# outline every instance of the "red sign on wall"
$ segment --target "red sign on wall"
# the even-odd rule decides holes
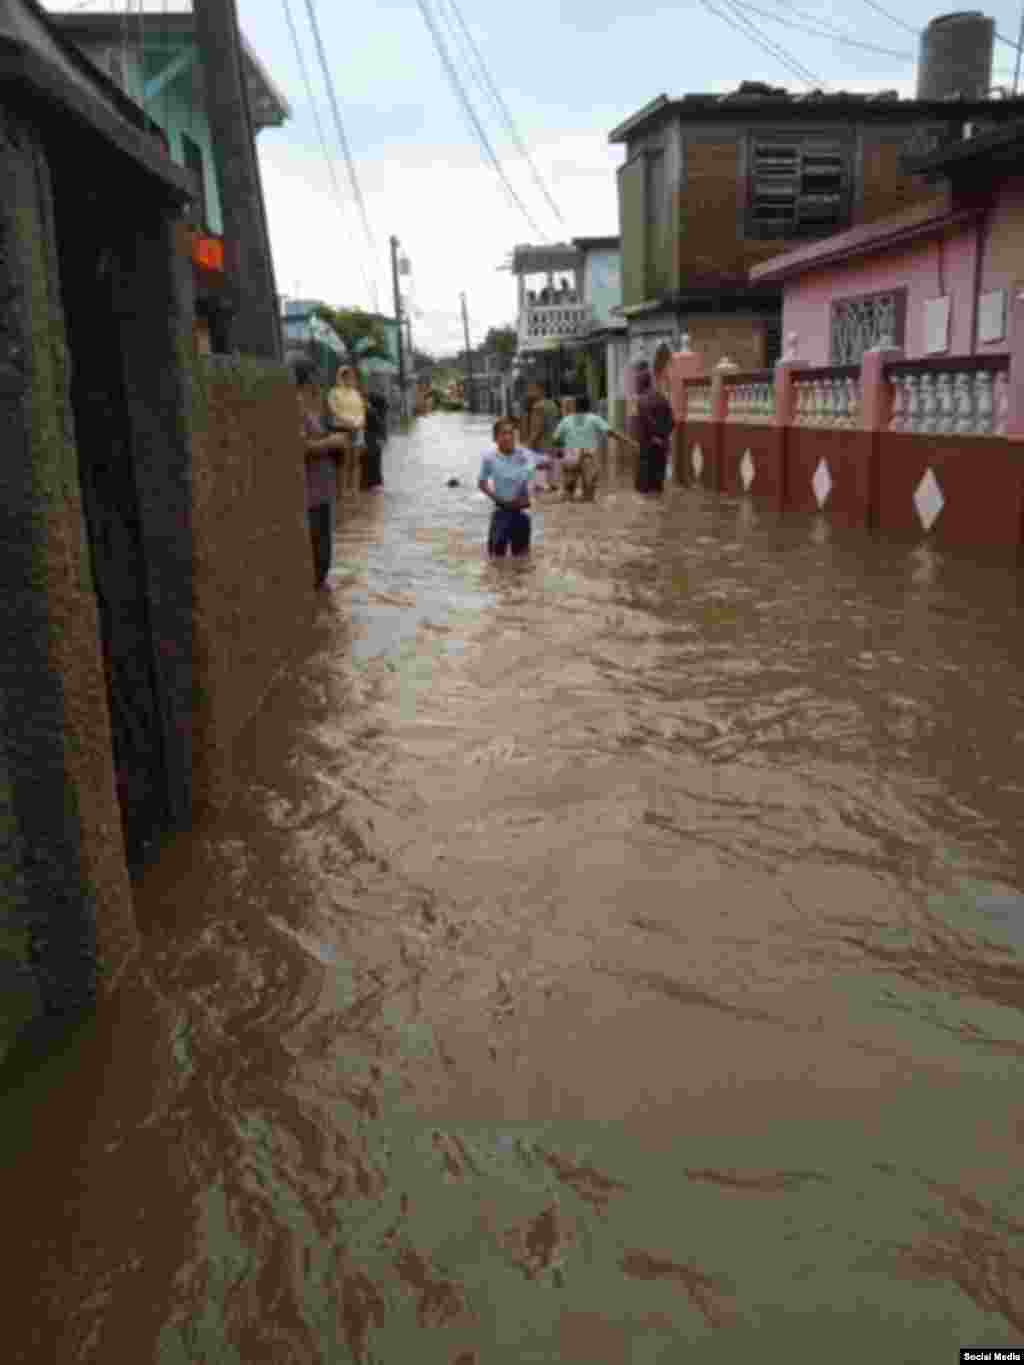
[[[221,238],[197,234],[193,240],[192,259],[196,264],[206,270],[224,272],[224,244]]]

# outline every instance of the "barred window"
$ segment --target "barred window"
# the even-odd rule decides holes
[[[830,333],[830,363],[834,365],[858,365],[865,351],[886,343],[899,347],[903,346],[906,309],[906,290],[901,288],[887,292],[834,300],[831,306]]]
[[[817,137],[784,137],[754,137],[750,144],[748,184],[747,236],[761,239],[787,239],[826,235],[847,226],[850,203],[850,148],[845,142]]]

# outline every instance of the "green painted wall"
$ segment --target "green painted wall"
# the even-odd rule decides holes
[[[199,147],[203,158],[208,227],[213,234],[223,234],[223,219],[210,128],[198,91],[199,72],[195,61],[150,98],[145,98],[145,86],[180,57],[193,44],[185,39],[160,35],[158,18],[154,17],[152,30],[141,45],[112,48],[108,41],[91,46],[82,44],[82,49],[96,65],[116,78],[123,72],[123,88],[168,135],[172,160],[185,167],[184,137],[190,137]]]

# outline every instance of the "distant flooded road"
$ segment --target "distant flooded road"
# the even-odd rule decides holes
[[[489,565],[482,555],[489,506],[473,487],[490,421],[434,414],[388,444],[383,495],[365,497],[340,530],[332,595],[321,603],[309,645],[245,734],[241,797],[229,814],[171,847],[138,890],[145,954],[112,1005],[4,1103],[5,1360],[31,1362],[430,1365],[721,1363],[758,1359],[902,1365],[956,1360],[958,1345],[1024,1345],[1024,574],[884,544],[697,491],[673,489],[660,501],[605,487],[596,504],[538,508],[531,562]]]

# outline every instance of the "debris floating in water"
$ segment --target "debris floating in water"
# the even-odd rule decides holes
[[[455,477],[451,477],[447,482],[447,487],[452,488],[460,486],[460,480]]]

